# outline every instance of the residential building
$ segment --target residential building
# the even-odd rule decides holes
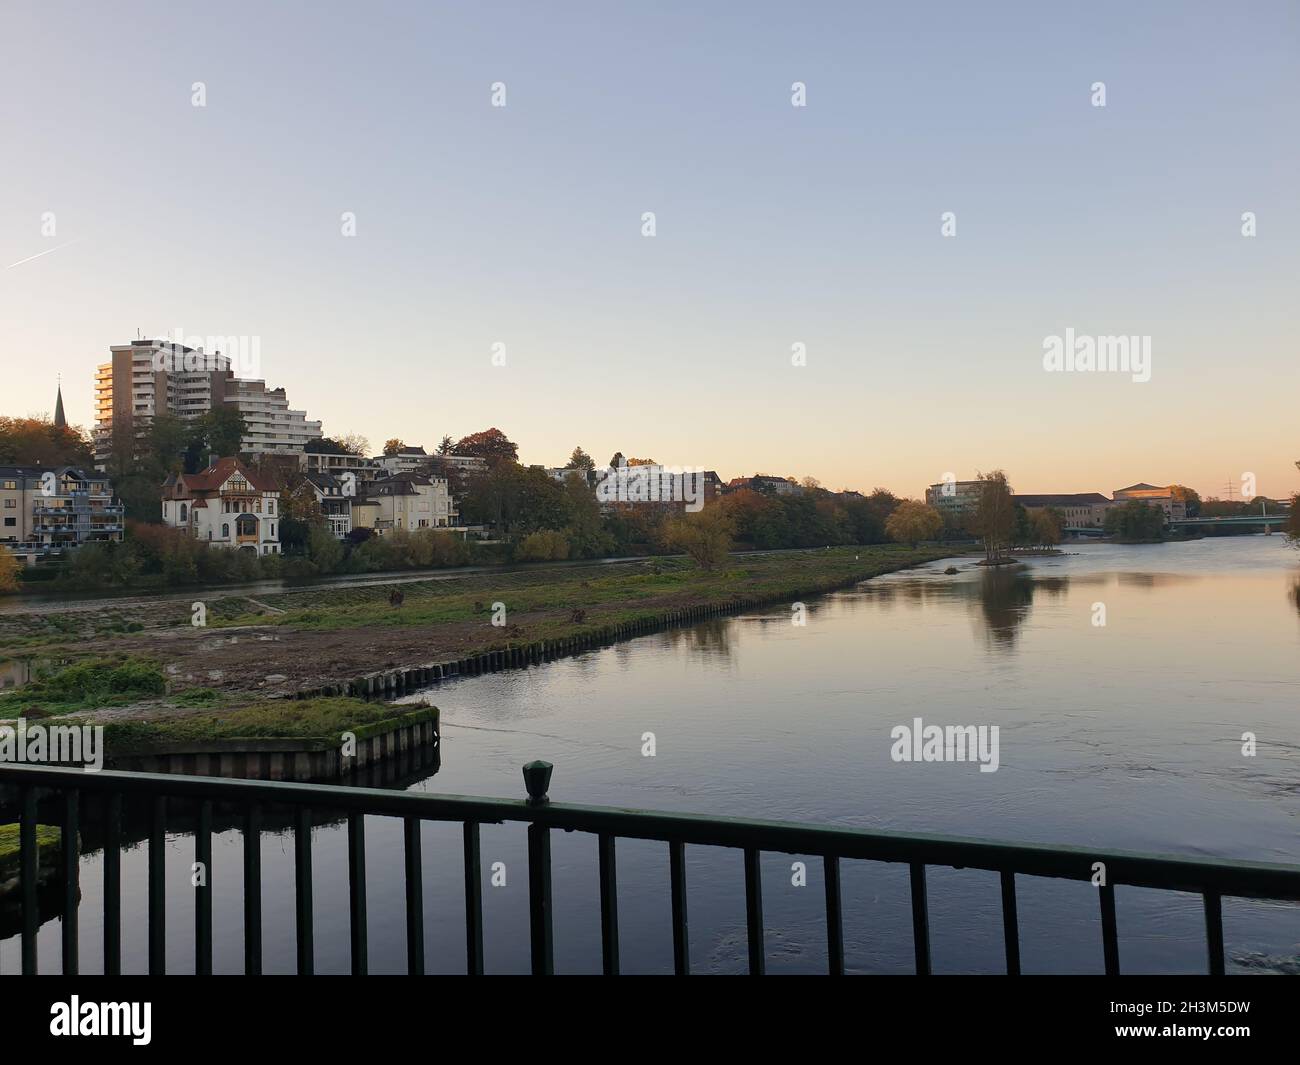
[[[323,473],[343,479],[350,474],[356,485],[366,484],[385,473],[384,469],[376,460],[359,455],[315,452],[308,450],[303,455],[302,469],[306,474]]]
[[[751,477],[736,477],[727,482],[724,491],[729,493],[741,490],[749,490],[774,495],[793,495],[802,492],[802,487],[793,479],[770,475],[756,474]]]
[[[1117,504],[1135,500],[1160,507],[1167,521],[1186,519],[1186,507],[1183,501],[1176,498],[1170,486],[1156,486],[1145,483],[1139,483],[1114,491],[1113,499]]]
[[[290,409],[284,389],[267,389],[264,381],[235,378],[230,359],[219,352],[208,353],[169,342],[142,339],[110,347],[110,361],[97,366],[96,379],[95,463],[98,469],[105,469],[116,440],[140,440],[155,415],[168,415],[190,421],[223,406],[235,407],[247,422],[247,433],[241,440],[241,453],[257,454],[287,451],[302,451],[307,442],[322,435],[320,422],[307,420],[305,412]]]
[[[599,468],[595,471],[595,495],[605,510],[619,506],[655,505],[695,510],[717,497],[719,481],[715,472],[660,465],[656,463],[642,462]]]
[[[71,549],[92,541],[121,541],[124,529],[124,508],[113,496],[107,476],[69,466],[54,467],[0,466],[0,544],[30,564],[41,557]]]
[[[234,548],[264,554],[279,554],[279,493],[274,482],[253,471],[237,457],[223,457],[201,473],[172,475],[162,485],[162,518],[166,525],[187,531],[196,538],[213,546]]]
[[[447,478],[406,472],[374,481],[367,488],[367,496],[378,504],[374,527],[379,534],[397,528],[413,531],[428,528],[446,528],[458,525],[458,515],[449,493]]]
[[[422,446],[405,446],[393,454],[381,454],[370,461],[389,475],[404,473],[424,472],[429,466],[431,458]]]
[[[955,516],[962,516],[973,514],[978,508],[982,482],[977,480],[947,481],[930,485],[925,492],[926,503],[944,514]]]
[[[1029,509],[1042,508],[1053,508],[1062,512],[1068,527],[1104,527],[1107,512],[1115,503],[1100,493],[1056,494],[1015,494],[1013,500]]]
[[[327,473],[309,473],[304,475],[303,483],[313,494],[331,531],[336,538],[343,539],[352,531],[352,502],[356,495],[347,489],[356,487]]]

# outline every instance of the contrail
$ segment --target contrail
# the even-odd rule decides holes
[[[6,269],[10,269],[17,266],[49,254],[53,252],[72,245],[78,243],[80,238],[77,240],[71,241],[63,245],[60,245],[37,254],[20,260],[7,266]]]

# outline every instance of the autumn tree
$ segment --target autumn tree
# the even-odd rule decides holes
[[[1032,543],[1043,546],[1054,546],[1060,542],[1064,523],[1060,511],[1050,508],[1031,508],[1029,516],[1032,533]]]
[[[8,549],[0,548],[0,593],[17,591],[18,587],[19,564],[15,556]]]
[[[494,427],[462,438],[455,444],[453,454],[460,456],[482,457],[490,466],[501,462],[516,462],[518,457],[518,446],[507,438],[499,429]]]
[[[67,465],[83,467],[91,466],[93,460],[93,450],[89,439],[81,428],[66,426],[57,426],[47,418],[22,418],[0,417],[0,465],[26,465],[52,467]]]
[[[390,438],[383,446],[382,453],[386,456],[392,456],[396,455],[405,448],[404,442],[397,438]]]
[[[979,485],[976,509],[972,521],[972,530],[983,542],[987,562],[993,562],[1000,558],[1011,542],[1015,531],[1015,506],[1011,490],[1004,471],[994,470],[987,474],[977,473],[977,480]]]
[[[734,526],[726,508],[714,502],[697,512],[685,514],[668,522],[663,536],[664,544],[671,549],[687,553],[701,568],[710,569],[726,561],[731,548]]]
[[[885,523],[885,531],[895,542],[906,542],[914,549],[920,540],[929,540],[935,538],[943,527],[942,515],[934,508],[918,500],[905,500],[898,505],[889,516]]]

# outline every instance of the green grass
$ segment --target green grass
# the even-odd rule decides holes
[[[389,587],[319,590],[307,601],[279,602],[284,613],[270,616],[242,614],[217,619],[214,625],[284,625],[299,629],[329,631],[368,626],[421,626],[489,620],[492,602],[505,602],[507,615],[554,614],[555,618],[529,626],[529,637],[583,630],[563,617],[577,608],[588,612],[591,621],[606,624],[660,613],[675,606],[733,603],[737,597],[775,599],[815,594],[887,572],[954,554],[954,550],[885,546],[790,552],[733,558],[715,570],[704,570],[683,559],[655,559],[631,566],[566,571],[514,572],[461,581],[414,582],[401,585],[406,601],[399,609],[388,605]]]
[[[323,697],[303,700],[271,700],[211,714],[194,714],[156,720],[117,721],[106,723],[104,735],[107,755],[111,758],[150,750],[165,745],[247,739],[283,739],[337,743],[344,732],[352,732],[361,740],[385,723],[404,718],[416,719],[436,714],[436,709],[421,705],[397,706],[347,697]]]
[[[61,668],[41,669],[32,681],[18,689],[0,695],[0,718],[19,717],[39,718],[83,710],[123,705],[164,694],[166,683],[161,667],[155,661],[129,656],[84,659]]]
[[[0,825],[0,869],[11,863],[18,863],[20,848],[20,826],[16,824]],[[38,824],[35,830],[38,853],[42,848],[59,847],[61,842],[61,829],[56,826]]]

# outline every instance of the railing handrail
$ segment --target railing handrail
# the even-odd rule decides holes
[[[479,823],[523,822],[556,829],[659,841],[895,863],[924,864],[1085,881],[1094,879],[1094,863],[1104,863],[1106,884],[1214,893],[1233,897],[1300,900],[1300,865],[1143,853],[1053,844],[1015,843],[978,838],[624,808],[417,792],[391,792],[349,786],[111,771],[86,772],[81,769],[1,763],[0,783],[78,791],[287,804],[318,810],[345,810],[353,813]]]

